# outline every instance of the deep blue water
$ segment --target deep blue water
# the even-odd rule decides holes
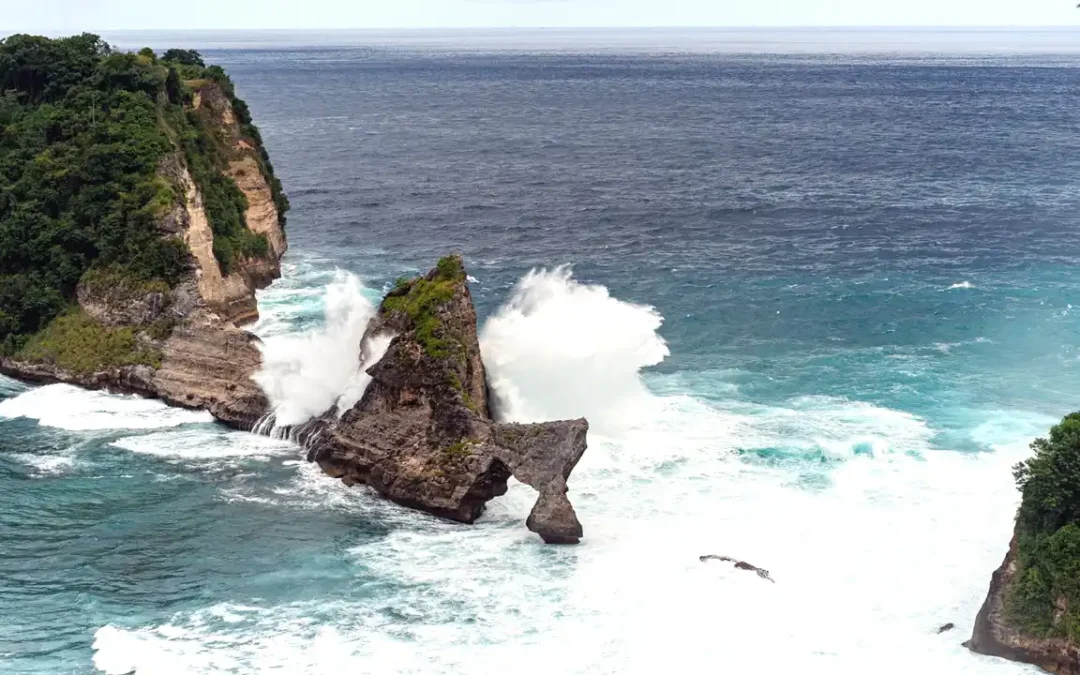
[[[738,670],[760,655],[753,607],[773,608],[761,620],[788,648],[778,662],[805,672],[863,670],[899,640],[898,672],[1025,672],[928,638],[922,629],[949,621],[968,631],[990,571],[1004,553],[1013,503],[1008,466],[1055,417],[1080,406],[1079,78],[1075,58],[889,58],[821,55],[490,53],[385,48],[210,51],[207,58],[226,67],[253,113],[290,200],[288,273],[262,303],[296,332],[319,327],[324,314],[318,290],[338,267],[363,277],[372,295],[398,275],[425,269],[449,250],[465,255],[482,321],[493,315],[529,269],[569,264],[581,283],[604,285],[615,299],[656,307],[671,355],[643,375],[661,413],[615,440],[598,439],[571,486],[589,538],[580,550],[543,549],[520,526],[529,499],[511,500],[471,531],[404,511],[310,473],[296,449],[128,400],[0,383],[0,511],[0,672],[91,674],[95,637],[99,669],[112,673],[485,672],[501,659],[530,659],[579,634],[569,672],[636,672],[668,649],[684,655],[675,665],[719,664]],[[704,551],[717,535],[771,558],[769,568],[801,588],[763,599],[739,577],[702,578],[665,554]],[[727,603],[741,619],[718,638],[696,642],[697,615],[675,591]],[[672,631],[637,635],[634,626],[666,616]],[[853,569],[840,574],[823,559],[841,551]],[[609,580],[621,578],[638,590],[631,600]]]
[[[605,284],[620,298],[655,305],[665,317],[663,333],[673,349],[661,372],[738,370],[747,394],[762,401],[802,394],[845,395],[923,414],[945,405],[1053,406],[1062,412],[1080,397],[1080,381],[1061,375],[1076,363],[1077,322],[1068,309],[1077,285],[1080,150],[1079,77],[1073,67],[859,62],[822,57],[490,55],[351,51],[212,53],[227,66],[256,113],[294,206],[291,246],[377,280],[425,266],[448,250],[461,251],[483,283],[480,314],[492,311],[511,284],[532,266],[572,263],[578,278]],[[973,290],[946,289],[967,280]],[[946,356],[938,347],[961,343]]]

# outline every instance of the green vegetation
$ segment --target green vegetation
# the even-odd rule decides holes
[[[121,268],[93,268],[85,273],[81,279],[81,285],[95,295],[119,300],[128,299],[140,299],[150,293],[168,294],[170,286],[161,279],[141,279],[132,275]]]
[[[1007,607],[1011,617],[1030,634],[1042,637],[1061,636],[1080,641],[1080,413],[1072,413],[1051,429],[1048,438],[1037,439],[1031,446],[1036,455],[1014,467],[1014,475],[1022,492],[1022,501],[1017,518],[1017,537],[1019,569],[1007,597]]]
[[[469,440],[465,440],[453,444],[443,449],[442,453],[447,461],[459,461],[471,457],[473,453],[471,447],[476,444],[476,441]]]
[[[442,258],[431,278],[421,277],[408,281],[400,280],[393,290],[388,294],[383,303],[384,309],[394,312],[404,312],[411,320],[418,340],[428,355],[436,359],[443,359],[463,353],[462,346],[446,328],[438,315],[438,310],[453,299],[456,285],[465,279],[465,272],[461,258],[455,255]]]
[[[74,309],[52,321],[44,330],[31,337],[18,354],[19,358],[37,362],[52,364],[64,370],[79,374],[88,374],[108,368],[129,365],[147,365],[160,368],[162,354],[156,349],[140,342],[133,327],[105,327],[81,311]]]
[[[229,99],[237,119],[242,134],[258,152],[256,159],[262,174],[270,188],[278,214],[279,225],[284,229],[286,222],[286,212],[291,208],[280,181],[275,175],[273,167],[258,128],[254,125],[247,103],[236,97],[233,83],[219,66],[211,66],[204,71],[204,76],[217,82]]]
[[[192,94],[187,79],[216,83],[232,101],[245,141],[258,150],[260,167],[271,186],[282,217],[288,207],[245,105],[235,97],[231,83],[220,67],[206,67],[197,52],[170,49],[160,60],[149,48],[136,54],[117,52],[97,36],[88,34],[60,39],[15,35],[0,40],[0,353],[13,354],[72,305],[76,285],[88,271],[107,269],[134,284],[174,285],[187,270],[189,255],[182,241],[159,232],[158,222],[183,200],[174,170],[180,150],[203,196],[215,238],[214,249],[226,272],[237,257],[266,255],[266,238],[246,230],[243,213],[247,203],[233,180],[220,174],[228,162],[230,150],[205,112],[191,110]]]

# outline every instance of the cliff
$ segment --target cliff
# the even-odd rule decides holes
[[[0,372],[25,380],[66,383],[158,398],[172,405],[209,410],[219,421],[248,431],[270,414],[270,402],[252,378],[263,362],[257,339],[240,327],[258,316],[254,292],[280,276],[279,260],[286,250],[284,211],[289,207],[255,126],[225,73],[189,51],[118,53],[92,34],[57,40],[18,35],[0,41]],[[426,276],[399,283],[383,302],[364,339],[393,335],[381,361],[363,364],[373,379],[361,400],[339,418],[327,414],[299,429],[312,461],[349,484],[365,483],[390,500],[454,520],[472,523],[513,476],[540,493],[526,525],[549,543],[578,543],[583,531],[568,497],[567,479],[586,449],[586,420],[524,425],[498,424],[490,416],[486,377],[476,333],[476,318],[461,258],[452,255]]]
[[[491,419],[485,372],[476,333],[476,317],[460,257],[444,258],[428,275],[401,283],[387,295],[367,329],[365,341],[387,333],[394,336],[380,361],[365,365],[372,381],[359,402],[339,418],[328,416],[300,431],[309,449],[308,459],[348,485],[367,484],[392,501],[449,519],[470,523],[481,515],[488,500],[505,493],[510,475],[540,492],[526,525],[549,543],[578,543],[583,531],[567,495],[567,480],[586,448],[587,421],[580,420],[521,425],[496,423]]]
[[[256,338],[238,327],[258,317],[254,291],[280,276],[279,261],[286,249],[284,211],[289,207],[247,109],[220,68],[206,67],[198,53],[172,50],[161,59],[147,49],[136,55],[116,52],[92,35],[56,40],[17,35],[0,42],[0,113],[0,191],[15,197],[0,201],[0,232],[21,232],[0,243],[19,255],[0,255],[0,372],[26,380],[55,381],[156,397],[176,406],[206,409],[227,424],[248,429],[268,410],[268,400],[250,378],[262,364]],[[52,139],[29,133],[35,125],[59,109],[69,125]],[[38,175],[33,167],[63,159],[61,179]],[[73,231],[48,251],[35,250],[33,242]],[[27,311],[26,295],[53,303],[43,311]],[[44,53],[52,66],[25,68],[19,64],[41,59]],[[53,274],[58,248],[63,254],[60,274]],[[11,290],[23,290],[22,302]]]
[[[1073,413],[1050,430],[1049,437],[1036,440],[1032,445],[1034,457],[1016,466],[1014,471],[1022,496],[1013,536],[1002,564],[992,575],[988,594],[977,616],[972,638],[964,644],[976,652],[1036,665],[1050,672],[1068,675],[1080,674],[1080,460],[1080,414]]]

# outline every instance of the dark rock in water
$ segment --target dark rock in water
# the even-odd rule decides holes
[[[951,622],[943,625],[938,628],[937,633],[940,634],[944,633],[953,629],[956,626]]]
[[[728,556],[710,555],[704,555],[699,557],[700,562],[706,562],[710,560],[715,560],[734,563],[735,568],[754,572],[760,577],[774,583],[776,582],[771,578],[769,571],[758,567],[746,562],[737,560]]]
[[[496,424],[492,427],[494,444],[493,452],[509,467],[515,478],[539,491],[540,495],[527,520],[527,528],[541,536],[545,542],[559,544],[578,543],[583,534],[581,525],[567,496],[567,479],[585,451],[588,423],[584,420],[535,424]]]
[[[490,417],[486,377],[476,330],[476,317],[460,256],[443,258],[430,274],[401,284],[387,295],[367,329],[364,340],[388,333],[394,335],[384,356],[366,371],[373,378],[362,399],[339,419],[325,418],[306,430],[309,461],[317,462],[326,473],[351,485],[366,484],[393,501],[449,519],[470,523],[480,517],[488,500],[505,493],[510,475],[541,493],[526,523],[548,543],[578,543],[583,530],[567,497],[567,479],[586,449],[587,421],[580,420],[534,424],[497,424]]]

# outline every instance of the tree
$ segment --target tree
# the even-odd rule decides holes
[[[207,67],[200,53],[194,50],[176,49],[168,49],[162,57],[162,60],[185,66],[196,66],[202,68]]]

